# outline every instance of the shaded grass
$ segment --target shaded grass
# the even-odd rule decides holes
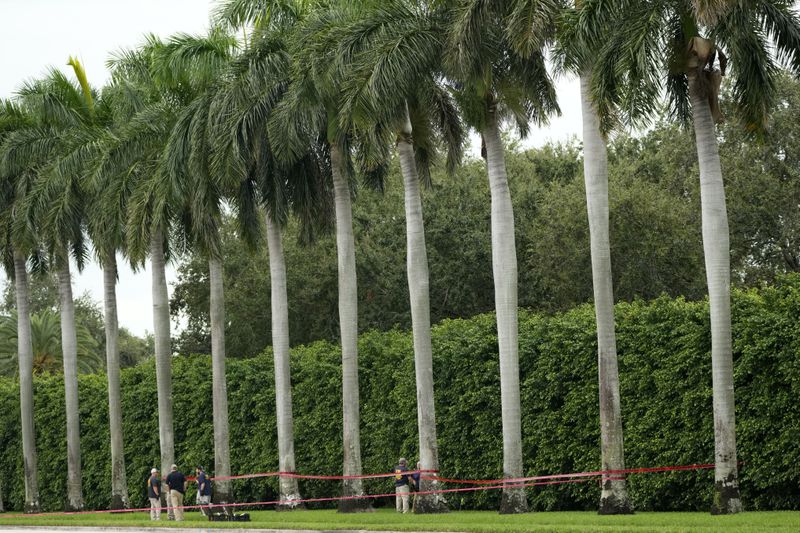
[[[411,531],[440,531],[486,533],[521,532],[651,532],[667,533],[710,532],[800,532],[800,512],[752,512],[729,516],[712,516],[706,513],[640,513],[630,516],[600,516],[591,512],[544,512],[509,516],[487,511],[462,511],[441,515],[399,515],[388,509],[366,514],[339,514],[332,510],[290,512],[250,511],[252,521],[247,523],[207,522],[197,513],[186,513],[187,520],[181,523],[165,521],[151,522],[145,513],[78,515],[46,515],[34,516],[0,515],[0,525],[127,527],[143,528],[153,526],[170,527],[300,529],[332,530],[345,529]]]

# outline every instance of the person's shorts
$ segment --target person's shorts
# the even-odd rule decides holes
[[[210,504],[211,495],[198,495],[197,498],[197,503],[200,504],[206,504],[206,505]]]

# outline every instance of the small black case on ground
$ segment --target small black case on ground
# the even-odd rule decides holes
[[[208,515],[208,521],[222,521],[245,522],[250,522],[250,517],[249,513],[233,513],[229,514],[222,512],[213,512]]]

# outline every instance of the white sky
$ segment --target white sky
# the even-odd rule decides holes
[[[48,66],[64,67],[70,55],[77,55],[84,65],[91,85],[101,87],[109,77],[104,64],[110,54],[122,48],[131,48],[142,42],[144,33],[153,33],[163,37],[177,32],[202,33],[208,26],[209,15],[213,0],[0,0],[0,98],[10,97],[22,81],[43,75]],[[135,273],[120,263],[120,280],[117,290],[120,324],[139,336],[152,329],[152,306],[149,274],[147,270]],[[533,132],[524,145],[539,146],[551,140],[558,141],[580,134],[581,120],[578,84],[573,80],[558,80],[557,85],[563,116],[553,119],[549,127]],[[102,303],[102,271],[94,263],[74,277],[74,292],[76,296],[88,291],[95,300]],[[175,282],[175,268],[168,267],[168,281]],[[0,280],[5,283],[5,276],[0,273]]]

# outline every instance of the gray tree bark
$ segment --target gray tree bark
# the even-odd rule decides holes
[[[343,174],[344,164],[343,157],[337,146],[331,144],[331,160],[334,191],[338,272],[338,293],[339,315],[342,351],[343,434],[343,475],[348,476],[361,475],[362,469],[360,446],[360,426],[357,343],[358,339],[357,286],[355,263],[354,237],[352,223],[351,190],[347,179]],[[356,512],[370,510],[371,506],[366,499],[340,500],[338,512]],[[350,497],[364,495],[362,479],[348,479],[343,481],[343,497]]]
[[[67,492],[66,511],[80,511],[83,507],[81,472],[81,461],[77,366],[77,342],[75,324],[75,313],[71,285],[71,277],[68,257],[64,258],[58,269],[59,294],[60,298],[60,315],[65,395],[67,446]]]
[[[116,293],[117,272],[116,253],[110,252],[106,257],[103,265],[104,283],[104,303],[107,373],[109,405],[109,413],[111,460],[111,478],[112,490],[111,509],[123,509],[129,507],[129,501],[126,478],[121,403],[119,350],[118,343],[118,323]]]
[[[33,388],[33,356],[26,260],[24,255],[15,250],[14,255],[16,300],[18,323],[18,355],[20,390],[20,404],[25,486],[25,513],[40,513],[38,483],[37,456],[35,441]]]
[[[280,226],[267,214],[266,221],[270,271],[271,291],[271,317],[274,369],[279,465],[280,472],[295,472],[295,463],[290,361],[290,353],[287,284],[285,261]],[[304,506],[295,502],[301,499],[297,478],[280,477],[280,500],[284,503],[276,507],[277,510],[293,510]]]
[[[404,185],[407,246],[407,271],[412,321],[412,331],[414,344],[420,463],[424,470],[438,470],[438,453],[435,412],[429,294],[429,274],[419,182],[413,146],[411,122],[406,111],[406,122],[397,142]],[[414,513],[439,513],[449,511],[443,494],[417,495],[414,506]],[[431,474],[420,476],[420,491],[426,492],[439,489],[439,482],[425,478]]]
[[[231,476],[230,457],[227,389],[226,380],[225,322],[223,275],[223,268],[222,261],[217,258],[209,258],[210,300],[210,313],[212,356],[212,394],[215,468],[215,477],[227,477]],[[231,502],[231,491],[230,480],[226,479],[215,481],[213,494],[216,503],[224,504]]]
[[[610,253],[607,152],[606,143],[600,131],[599,119],[590,94],[591,69],[587,69],[580,78],[583,121],[584,172],[589,226],[593,284],[598,346],[598,367],[602,471],[623,470],[625,466],[615,329],[612,273]],[[629,514],[634,511],[627,494],[625,477],[621,475],[603,476],[599,509],[599,514]]]
[[[518,349],[517,286],[518,279],[513,210],[506,172],[504,150],[496,108],[492,107],[488,112],[487,123],[482,133],[486,149],[486,157],[491,196],[492,257],[500,365],[502,425],[503,431],[503,469],[505,478],[520,478],[523,474]],[[518,485],[509,484],[503,488],[500,513],[507,514],[528,512],[525,490]]]
[[[153,232],[151,243],[152,291],[157,391],[158,399],[159,435],[162,479],[162,504],[166,505],[166,475],[174,461],[174,433],[172,403],[171,362],[171,348],[168,293],[165,271],[165,260],[163,244],[163,234],[160,228]]]
[[[737,513],[743,510],[739,491],[736,440],[730,298],[730,247],[725,194],[715,129],[706,93],[696,75],[690,75],[689,84],[700,176],[703,244],[709,296],[712,344],[712,377],[715,438],[715,484],[712,514],[726,514]]]

